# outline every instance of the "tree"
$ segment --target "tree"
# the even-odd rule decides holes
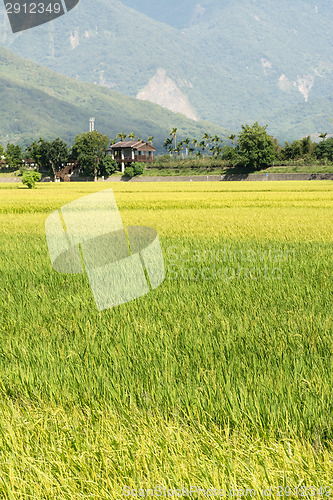
[[[232,140],[233,148],[234,146],[234,144],[236,136],[235,134],[230,134],[228,137],[229,140]]]
[[[183,141],[183,144],[185,144],[185,152],[186,156],[188,156],[189,148],[190,140],[191,139],[187,138]]]
[[[294,143],[285,142],[285,145],[282,151],[282,157],[287,160],[296,159],[301,157],[301,145],[299,140],[295,141],[292,142]]]
[[[0,168],[4,166],[3,165],[1,162],[1,160],[5,160],[4,151],[3,147],[0,143]]]
[[[102,157],[98,165],[98,174],[101,178],[101,176],[108,177],[118,170],[118,165],[116,161],[109,155],[105,155],[107,156]]]
[[[99,164],[102,159],[105,156],[107,147],[109,143],[109,139],[107,135],[103,135],[96,131],[83,133],[75,137],[75,141],[72,150],[72,154],[73,158],[78,160],[86,175],[94,175],[94,181],[97,181]]]
[[[211,151],[213,154],[213,155],[215,158],[221,155],[222,151],[223,151],[220,145],[218,144],[215,145],[211,147]]]
[[[197,139],[193,139],[192,142],[192,143],[194,146],[194,150],[196,150],[198,146],[198,140]]]
[[[6,148],[5,155],[6,162],[9,168],[13,170],[16,170],[22,166],[22,162],[23,158],[22,153],[20,146],[8,143]]]
[[[227,160],[228,161],[230,166],[236,166],[242,163],[240,157],[239,158],[238,148],[232,147],[228,145],[227,145],[222,149],[221,148],[222,153],[222,156],[223,160]]]
[[[317,146],[314,153],[317,158],[318,159],[322,159],[326,161],[333,161],[333,138],[329,138],[329,139],[321,141]]]
[[[69,155],[67,146],[65,142],[59,138],[49,142],[42,139],[39,140],[39,154],[41,166],[45,169],[51,168],[55,179],[56,177],[56,173],[61,171],[64,165],[68,160]]]
[[[319,133],[319,138],[321,138],[324,142],[326,138],[326,136],[329,134],[327,133],[321,133],[320,135]]]
[[[172,128],[169,135],[172,136],[173,136],[174,144],[174,149],[176,149],[177,145],[177,135],[176,137],[177,131],[179,129],[175,128]]]
[[[286,142],[284,147],[281,152],[281,156],[285,159],[289,160],[290,159],[299,159],[312,156],[317,146],[315,142],[312,142],[310,136],[306,136],[300,140],[296,140],[290,144]]]
[[[39,172],[33,171],[25,171],[22,176],[22,183],[28,187],[30,189],[36,188],[35,187],[35,183],[41,179],[41,175]]]
[[[126,133],[122,132],[121,132],[117,134],[116,139],[118,138],[122,141],[124,141],[126,139],[127,135]]]
[[[301,144],[302,156],[311,156],[311,155],[313,151],[313,144],[315,145],[316,147],[315,143],[313,143],[312,142],[310,136],[308,136],[301,139]]]
[[[150,136],[149,138],[148,136],[147,143],[152,145],[153,144],[154,136]]]
[[[268,126],[260,126],[256,121],[252,126],[246,125],[242,125],[242,132],[238,135],[239,153],[242,165],[248,167],[253,168],[257,170],[271,165],[275,158],[273,137],[268,135],[266,130]]]
[[[183,148],[182,142],[181,141],[174,150],[175,154],[176,152],[178,157],[180,152]]]
[[[171,143],[168,148],[168,151],[170,155],[170,157],[172,157],[174,153],[174,149],[172,145],[172,143]]]
[[[28,159],[33,159],[35,164],[39,169],[42,165],[41,164],[41,151],[40,147],[42,142],[44,140],[40,138],[38,142],[34,141],[33,143],[26,147],[25,154],[25,158]]]
[[[275,156],[278,161],[282,159],[283,153],[282,155],[283,149],[280,145],[277,139],[275,137],[273,140],[274,146],[274,150]]]
[[[199,144],[198,146],[202,148],[202,152],[204,152],[206,148],[206,145],[204,140],[202,140]]]
[[[207,143],[207,145],[205,146],[208,150],[209,148],[211,138],[209,134],[207,133],[206,132],[203,136],[203,143],[206,139]]]
[[[170,138],[166,138],[166,139],[163,144],[163,146],[168,152],[169,150],[170,156],[173,152],[172,139]]]

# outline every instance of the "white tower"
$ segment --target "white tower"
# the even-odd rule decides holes
[[[90,118],[89,123],[89,132],[95,131],[94,130],[94,126],[95,118]]]

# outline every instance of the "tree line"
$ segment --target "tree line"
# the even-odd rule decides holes
[[[44,172],[52,173],[54,177],[63,169],[65,165],[72,162],[76,162],[82,174],[87,177],[94,177],[94,180],[102,176],[108,176],[115,172],[118,168],[118,164],[107,152],[108,147],[117,142],[117,140],[123,141],[127,138],[130,140],[140,140],[132,131],[129,135],[123,132],[118,133],[116,137],[110,140],[108,136],[95,131],[80,134],[75,137],[73,146],[69,147],[62,139],[58,138],[48,141],[41,138],[28,146],[24,150],[18,145],[8,144],[5,150],[0,144],[0,158],[2,157],[6,166],[13,171],[21,169],[22,175],[24,171],[24,161],[33,160],[36,170]],[[152,136],[147,139],[147,142],[152,143],[154,138]]]
[[[318,160],[333,162],[333,138],[327,138],[328,133],[318,134],[322,142],[317,143],[308,136],[290,143],[286,141],[283,147],[279,145],[277,139],[267,133],[267,126],[261,126],[256,122],[252,125],[243,125],[240,134],[230,134],[227,139],[232,142],[223,146],[223,140],[216,136],[205,133],[201,139],[186,139],[177,142],[177,129],[173,127],[163,145],[173,160],[180,157],[195,158],[201,158],[205,156],[227,160],[229,165],[233,167],[242,167],[257,170],[271,166],[275,162],[281,162],[293,160],[302,160],[307,161]]]
[[[172,159],[177,159],[182,155],[193,159],[205,156],[226,160],[231,167],[241,167],[256,170],[269,167],[275,162],[302,159],[306,161],[317,160],[333,162],[333,138],[327,138],[327,132],[319,135],[321,142],[317,143],[311,140],[310,136],[280,146],[277,139],[267,133],[267,126],[261,126],[256,122],[252,125],[243,125],[239,134],[230,134],[228,138],[229,144],[223,145],[223,140],[216,135],[210,135],[206,132],[201,139],[192,139],[188,138],[177,141],[178,128],[172,128],[168,136],[165,140],[163,146]],[[118,141],[131,140],[139,140],[137,136],[132,132],[128,134],[121,132],[114,138],[110,140],[107,135],[94,131],[80,134],[75,137],[74,144],[70,147],[60,138],[48,141],[41,138],[26,147],[24,151],[18,145],[8,144],[6,150],[0,144],[0,156],[11,170],[24,170],[24,160],[34,160],[35,170],[52,173],[54,177],[70,162],[76,162],[82,174],[87,177],[92,177],[96,180],[102,176],[106,177],[118,170],[118,163],[107,153],[107,149]],[[146,141],[152,144],[154,137],[150,136]]]

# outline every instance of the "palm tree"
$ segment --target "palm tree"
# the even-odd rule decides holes
[[[216,134],[213,139],[213,140],[215,144],[215,155],[216,157],[220,155],[222,151],[222,147],[223,141],[224,140],[220,139]]]
[[[233,147],[234,147],[234,143],[236,136],[235,134],[231,134],[228,138],[230,140],[232,140]]]
[[[166,138],[165,143],[164,141],[163,146],[170,154],[170,156],[171,156],[173,152],[172,139],[170,138]]]
[[[193,143],[194,148],[194,152],[198,147],[198,141],[197,139],[193,139],[191,143],[192,145]]]
[[[168,150],[170,154],[170,156],[173,156],[174,150],[173,145],[172,147],[172,143],[168,148]]]
[[[177,143],[176,138],[177,130],[179,129],[175,128],[172,128],[169,135],[172,136],[173,136],[174,140],[174,149],[176,149]]]
[[[216,156],[216,152],[218,148],[218,147],[219,146],[214,144],[210,149],[210,151],[214,157]]]
[[[170,148],[169,147],[172,143],[172,139],[168,138],[167,137],[164,143],[163,142],[163,147],[166,149]]]
[[[117,134],[116,138],[118,138],[122,141],[124,141],[126,139],[127,135],[126,133],[122,132],[121,132]]]
[[[186,156],[188,156],[188,149],[190,141],[189,138],[186,138],[183,142],[184,145],[185,143],[186,147]]]
[[[206,148],[206,145],[204,140],[203,140],[199,143],[199,147],[203,148],[202,149],[203,152]]]
[[[152,136],[148,137],[147,142],[148,143],[152,145],[153,143],[154,138],[155,137]]]
[[[222,150],[223,149],[219,146],[221,145],[216,145],[218,146],[215,146],[214,156],[217,157],[221,154]]]
[[[207,145],[205,147],[209,149],[209,148],[211,137],[208,133],[205,133],[203,136],[203,140],[206,140],[207,141]]]
[[[181,143],[180,142],[178,145],[174,150],[175,153],[177,153],[178,157],[180,152],[183,148]]]
[[[326,138],[326,136],[329,134],[327,133],[321,133],[320,135],[319,133],[319,138],[321,138],[324,142]]]
[[[132,140],[136,139],[136,137],[134,133],[135,132],[130,132],[132,133],[128,134],[128,138],[130,138]]]

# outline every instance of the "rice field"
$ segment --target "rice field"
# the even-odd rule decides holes
[[[243,498],[249,496],[279,498],[331,498],[333,494],[333,398],[332,283],[333,185],[331,181],[219,183],[95,183],[41,184],[33,191],[17,185],[0,184],[0,453],[0,497],[7,499],[109,499],[147,497],[187,497]],[[166,273],[165,281],[148,295],[110,310],[97,311],[86,275],[63,275],[52,270],[45,235],[45,221],[51,212],[78,198],[112,186],[124,226],[149,226],[157,229],[163,250]]]

